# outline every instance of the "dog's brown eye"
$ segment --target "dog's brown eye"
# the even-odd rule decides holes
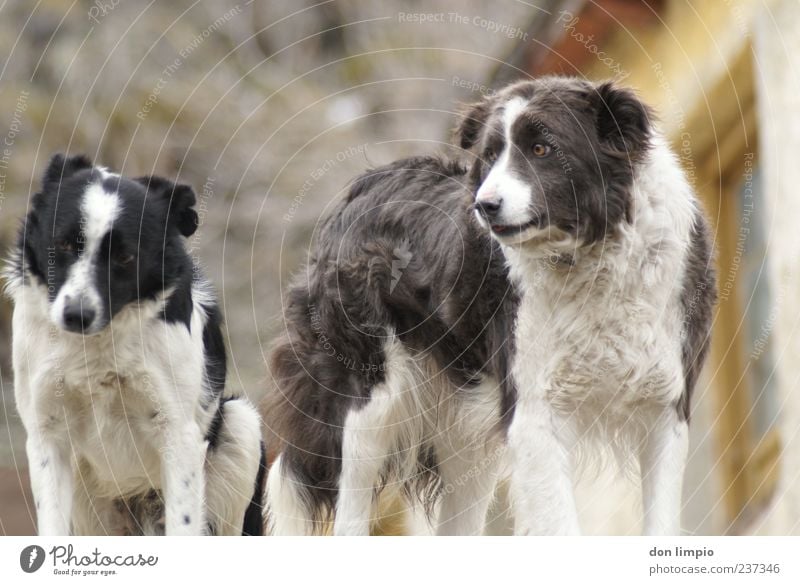
[[[75,251],[75,247],[74,243],[68,240],[62,240],[57,243],[57,247],[60,251],[68,253],[72,253]]]
[[[495,162],[497,158],[497,155],[495,150],[491,148],[488,148],[484,153],[484,157],[486,161],[487,162],[491,164]]]
[[[550,146],[538,143],[533,145],[533,154],[538,157],[543,157],[549,154],[551,149]]]
[[[126,266],[131,265],[134,261],[136,257],[132,254],[124,254],[116,259],[116,263],[121,266]]]

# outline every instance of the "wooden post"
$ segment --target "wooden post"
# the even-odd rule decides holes
[[[754,65],[757,88],[761,161],[764,181],[765,205],[769,205],[768,254],[777,313],[772,334],[775,342],[776,373],[779,384],[780,432],[783,446],[780,477],[773,505],[757,526],[757,532],[769,534],[800,534],[800,366],[800,232],[798,222],[800,218],[800,163],[798,157],[800,150],[800,4],[795,0],[776,0],[762,9],[756,20]]]

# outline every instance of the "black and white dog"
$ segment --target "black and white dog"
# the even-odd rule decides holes
[[[34,196],[7,273],[7,288],[15,304],[13,319],[13,359],[17,405],[27,434],[27,451],[40,535],[139,533],[165,533],[169,535],[261,533],[263,468],[259,416],[246,400],[223,397],[226,372],[226,353],[221,331],[221,314],[210,286],[187,253],[184,242],[198,227],[193,189],[158,177],[129,179],[92,165],[86,157],[55,155],[46,170],[41,191]]]
[[[579,533],[572,476],[586,445],[600,445],[640,463],[646,534],[671,534],[680,532],[681,487],[687,451],[690,397],[707,350],[716,291],[707,223],[676,158],[651,123],[648,109],[627,89],[557,76],[512,85],[469,109],[456,132],[461,146],[474,156],[467,168],[429,156],[402,160],[362,175],[321,228],[304,277],[290,289],[285,308],[285,334],[274,349],[267,426],[282,442],[280,454],[269,473],[267,493],[268,527],[275,533],[311,533],[333,516],[335,534],[368,534],[376,493],[387,484],[398,484],[438,513],[439,534],[481,534],[497,478],[509,473],[516,532],[520,534]]]

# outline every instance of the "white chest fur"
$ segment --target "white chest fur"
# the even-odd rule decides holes
[[[662,407],[677,400],[682,388],[682,370],[680,356],[679,318],[674,316],[678,301],[670,295],[649,295],[646,284],[639,278],[641,272],[638,266],[621,267],[611,252],[606,258],[584,258],[581,267],[554,266],[543,260],[534,262],[539,275],[535,285],[524,289],[516,326],[516,353],[513,370],[521,404],[529,399],[529,393],[536,393],[535,400],[543,399],[568,422],[573,431],[583,437],[602,431],[608,440],[624,429],[634,430],[650,412],[650,406]]]
[[[634,221],[619,227],[618,233],[589,248],[573,248],[574,263],[554,262],[540,252],[526,250],[524,246],[505,249],[513,279],[523,293],[516,326],[516,358],[512,369],[519,389],[519,401],[545,399],[556,413],[562,414],[581,438],[602,430],[606,439],[618,438],[622,431],[648,425],[652,412],[677,401],[684,386],[681,359],[682,314],[680,299],[688,235],[696,210],[693,195],[669,151],[658,142],[649,165],[638,174],[633,191]]]
[[[125,308],[105,331],[93,336],[82,336],[66,332],[51,323],[42,309],[47,304],[41,288],[28,284],[16,290],[14,320],[14,357],[16,400],[28,434],[36,433],[69,445],[75,465],[80,467],[83,481],[94,483],[92,491],[99,495],[113,496],[134,494],[160,487],[163,435],[167,419],[180,412],[191,418],[209,418],[200,405],[203,380],[202,315],[196,311],[191,334],[184,324],[168,324],[156,317],[164,303],[152,301],[135,308]]]
[[[688,449],[688,422],[680,419],[676,406],[685,386],[681,356],[685,323],[681,299],[691,229],[697,213],[695,198],[676,161],[662,141],[656,140],[647,164],[640,169],[633,188],[633,222],[620,225],[618,231],[591,247],[552,242],[563,261],[552,263],[539,247],[525,250],[525,245],[505,248],[511,275],[522,295],[515,330],[516,350],[512,370],[519,397],[509,432],[513,470],[511,492],[517,514],[515,531],[525,534],[575,534],[580,531],[572,488],[574,464],[606,460],[584,456],[597,450],[581,448],[585,443],[611,449],[621,462],[638,462],[641,472],[645,534],[675,534],[679,531],[681,482]]]

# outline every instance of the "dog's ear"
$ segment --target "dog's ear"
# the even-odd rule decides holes
[[[479,142],[481,136],[493,107],[493,100],[490,98],[486,98],[478,102],[465,106],[461,112],[459,121],[454,131],[455,142],[463,149],[470,149]]]
[[[33,196],[32,203],[33,209],[37,209],[42,206],[51,193],[60,193],[58,185],[61,181],[70,177],[79,171],[85,169],[91,169],[93,165],[90,159],[84,155],[77,155],[68,157],[63,154],[59,153],[52,156],[44,172],[42,179],[42,188]]]
[[[188,237],[196,232],[199,222],[199,218],[197,213],[193,208],[196,203],[196,196],[194,191],[191,186],[183,184],[177,184],[174,188],[170,199],[169,214],[170,221],[174,221],[180,232],[184,237]]]
[[[175,226],[184,237],[188,237],[195,233],[198,226],[199,218],[193,207],[196,203],[196,196],[191,186],[183,184],[176,184],[159,176],[137,177],[135,180],[144,185],[153,196],[167,202],[167,220],[169,224]]]
[[[599,138],[611,151],[634,160],[640,159],[648,149],[652,133],[651,120],[653,115],[649,108],[630,90],[618,87],[612,82],[603,82],[594,89],[591,97],[596,117],[596,126]]]
[[[54,184],[73,175],[77,172],[84,169],[92,168],[92,163],[90,159],[84,155],[77,155],[68,157],[63,154],[59,153],[51,158],[45,171],[43,178],[43,185]]]

